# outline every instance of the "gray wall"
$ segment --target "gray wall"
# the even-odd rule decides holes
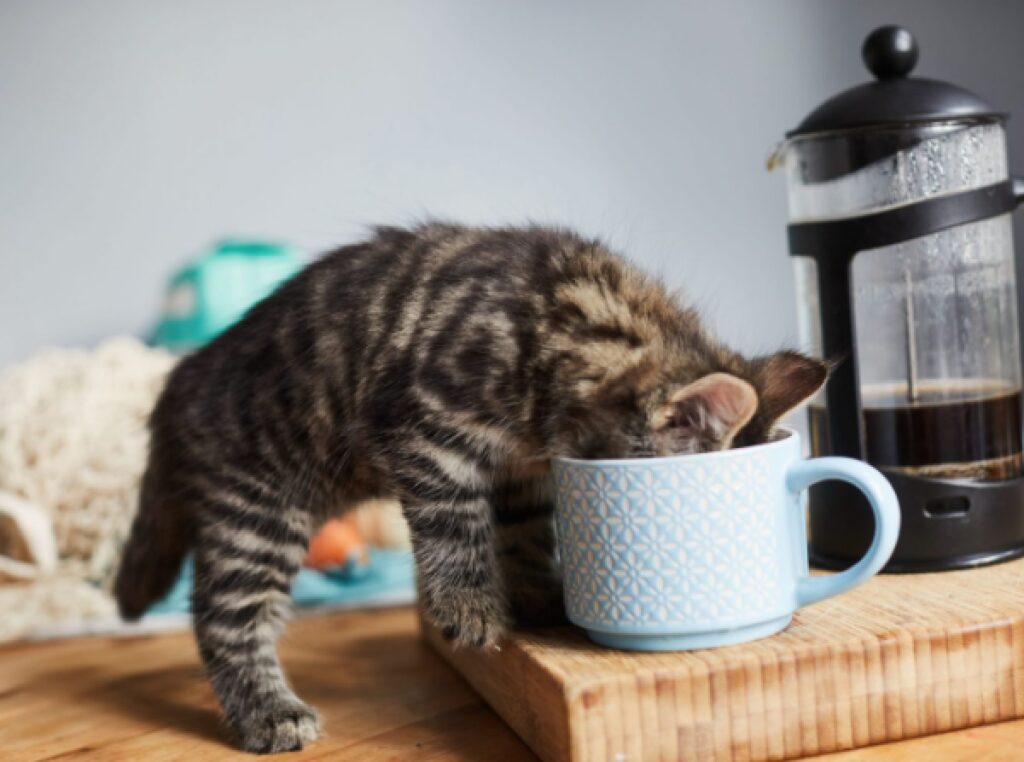
[[[125,0],[0,0],[0,365],[22,358],[42,345],[88,344],[117,332],[145,333],[155,318],[165,279],[184,258],[224,234],[253,234],[293,240],[314,251],[358,237],[368,224],[437,215],[473,222],[556,221],[603,236],[695,299],[721,334],[745,350],[796,342],[792,277],[785,253],[783,178],[763,170],[773,143],[823,97],[866,77],[857,57],[860,40],[873,25],[898,21],[914,28],[923,46],[922,71],[972,87],[1024,120],[1024,60],[1020,38],[1024,9],[1010,1],[824,2],[813,0],[702,2],[499,2],[190,0],[156,4]],[[1011,150],[1018,166],[1024,166],[1024,133],[1019,122],[1011,122]]]

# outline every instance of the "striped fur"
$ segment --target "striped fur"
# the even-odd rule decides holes
[[[382,228],[367,242],[330,253],[288,282],[213,343],[183,361],[173,373],[151,417],[152,445],[140,506],[115,589],[123,616],[135,618],[170,586],[186,549],[195,548],[195,628],[202,658],[230,725],[246,750],[267,752],[298,748],[317,736],[317,715],[291,692],[274,647],[286,619],[289,587],[312,534],[325,519],[367,498],[399,498],[411,530],[423,608],[449,637],[466,646],[493,647],[513,618],[545,622],[562,614],[547,469],[553,456],[619,457],[705,450],[765,440],[778,416],[814,391],[825,377],[822,364],[788,352],[748,361],[709,337],[693,312],[599,243],[551,228],[477,229],[431,223],[409,230]]]

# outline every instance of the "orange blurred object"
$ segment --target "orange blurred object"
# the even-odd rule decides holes
[[[311,542],[304,564],[305,566],[320,570],[344,565],[355,557],[360,564],[368,563],[368,552],[367,545],[355,522],[355,517],[350,514],[344,518],[332,519],[325,523]]]

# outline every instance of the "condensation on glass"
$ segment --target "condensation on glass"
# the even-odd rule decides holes
[[[1008,214],[857,254],[850,267],[856,353],[867,460],[881,467],[929,476],[989,480],[1021,476],[1021,380],[1011,219]],[[799,138],[787,145],[783,158],[788,180],[790,222],[833,220],[881,211],[935,197],[990,185],[1008,179],[1004,131],[998,122],[929,124],[920,140],[875,162],[822,182],[806,170],[815,156],[862,152],[874,140],[893,140],[883,129],[848,137],[840,133]],[[799,327],[804,345],[820,355],[822,349],[817,276],[813,258],[794,257],[800,299]],[[816,453],[828,452],[824,402],[820,394],[810,405],[812,445]]]

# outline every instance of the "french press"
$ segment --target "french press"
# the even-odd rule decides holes
[[[973,93],[949,83],[909,76],[919,56],[916,41],[906,29],[890,26],[874,30],[863,43],[862,58],[876,80],[850,89],[823,103],[790,132],[776,156],[786,173],[789,205],[789,245],[797,276],[800,335],[806,347],[834,365],[829,381],[808,409],[813,454],[862,458],[884,472],[900,498],[902,531],[887,571],[918,571],[962,568],[1024,555],[1024,462],[1022,458],[1022,394],[1011,212],[1024,198],[1024,181],[1008,176],[1004,126],[1006,117]],[[810,490],[809,521],[811,556],[818,565],[841,569],[863,554],[872,537],[873,519],[859,492],[842,483],[825,483]]]

